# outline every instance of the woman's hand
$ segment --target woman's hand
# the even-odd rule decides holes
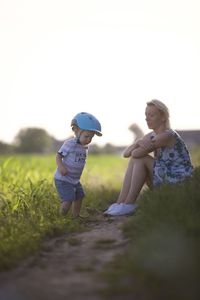
[[[127,158],[131,156],[132,151],[138,147],[139,147],[138,142],[137,140],[136,142],[131,145],[125,149],[124,153],[123,154],[124,157]]]
[[[139,141],[138,143],[139,147],[144,148],[146,150],[151,151],[153,150],[153,146],[154,142],[153,140],[148,138],[148,139],[146,138],[144,139]]]
[[[153,136],[150,134],[148,134],[141,139],[137,141],[137,143],[138,147],[132,150],[131,155],[134,158],[138,158],[143,157],[147,155],[155,150],[155,139],[151,137]]]

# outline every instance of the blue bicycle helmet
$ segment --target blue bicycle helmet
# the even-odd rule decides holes
[[[101,129],[101,125],[99,121],[91,114],[84,112],[80,112],[82,113],[79,113],[73,118],[71,122],[71,126],[75,125],[79,127],[82,130],[94,131],[96,135],[101,136],[102,136]]]

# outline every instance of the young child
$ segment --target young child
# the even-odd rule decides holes
[[[57,169],[54,176],[55,184],[56,188],[61,200],[61,214],[67,214],[73,201],[72,215],[74,218],[78,217],[81,209],[82,201],[85,195],[83,188],[80,182],[81,175],[83,171],[85,165],[88,149],[87,145],[91,142],[94,135],[102,136],[101,129],[101,125],[99,121],[91,114],[85,112],[81,112],[74,117],[71,122],[71,126],[75,136],[73,138],[66,140],[59,150],[56,156]]]

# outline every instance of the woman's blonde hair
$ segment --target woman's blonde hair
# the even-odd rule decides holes
[[[167,106],[162,102],[156,99],[154,99],[152,100],[148,102],[147,101],[147,105],[154,105],[164,116],[166,120],[165,121],[165,125],[168,130],[170,127],[170,123],[169,119],[170,115],[169,114],[169,110]]]

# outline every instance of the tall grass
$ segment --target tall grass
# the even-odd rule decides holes
[[[49,165],[45,167],[45,160],[38,157],[24,156],[6,158],[1,164],[0,171],[1,182],[0,187],[0,225],[1,229],[0,234],[0,269],[5,268],[14,264],[21,258],[37,250],[42,239],[47,234],[53,234],[56,230],[60,230],[66,223],[60,218],[58,218],[58,203],[56,194],[50,178],[50,170]],[[46,161],[50,161],[48,157]]]
[[[119,257],[109,265],[103,275],[109,283],[109,287],[104,294],[106,299],[123,299],[158,300],[172,300],[195,300],[199,299],[200,293],[199,281],[200,275],[200,168],[196,168],[193,178],[177,185],[166,185],[152,191],[145,191],[138,202],[140,207],[135,214],[129,218],[128,222],[124,227],[124,232],[130,239],[130,246],[126,254]]]
[[[81,225],[78,220],[72,220],[70,216],[65,217],[61,217],[59,213],[60,202],[54,186],[53,177],[56,167],[55,160],[55,156],[43,156],[20,155],[12,157],[2,156],[0,158],[0,257],[0,270],[12,266],[22,258],[36,251],[41,247],[44,237],[50,236],[79,229]],[[86,192],[86,197],[83,206],[83,213],[88,211],[94,214],[96,209],[103,209],[110,201],[114,201],[114,198],[117,193],[122,180],[123,175],[126,162],[122,160],[119,156],[100,156],[96,157],[90,156],[82,179]],[[109,172],[112,168],[113,173]]]

